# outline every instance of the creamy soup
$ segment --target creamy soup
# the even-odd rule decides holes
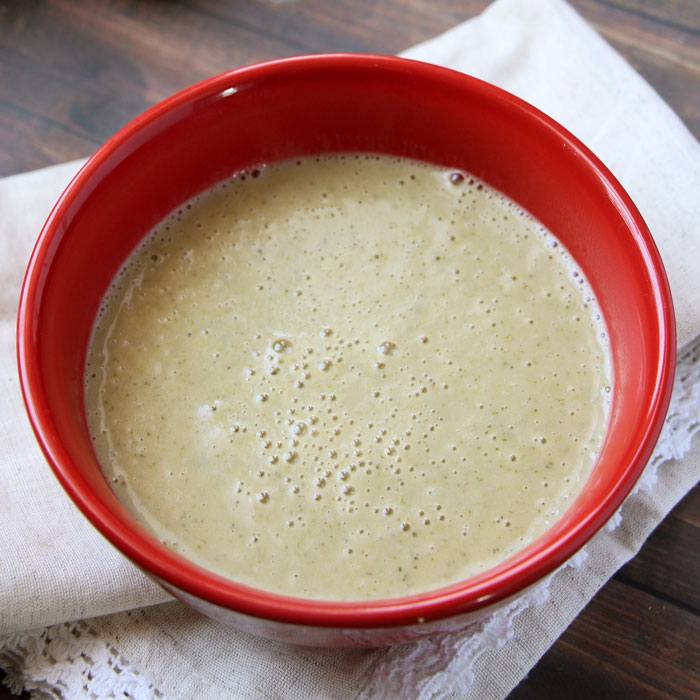
[[[604,327],[590,289],[562,245],[536,221],[503,196],[468,175],[417,162],[378,156],[341,155],[290,161],[242,173],[193,200],[162,222],[133,254],[109,291],[97,322],[87,362],[86,405],[96,453],[118,496],[139,521],[170,547],[211,570],[261,589],[297,596],[341,600],[376,599],[426,591],[469,577],[506,559],[542,534],[568,507],[589,476],[606,427],[610,378]]]

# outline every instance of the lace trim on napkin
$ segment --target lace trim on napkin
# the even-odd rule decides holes
[[[144,679],[116,650],[99,638],[85,621],[55,625],[41,630],[17,633],[0,640],[0,664],[7,673],[6,683],[12,692],[29,691],[32,697],[42,700],[71,700],[75,699],[106,700],[122,697],[138,700],[152,700],[164,696]]]
[[[0,665],[7,673],[6,682],[13,692],[28,691],[36,698],[51,700],[83,699],[98,700],[126,697],[136,700],[168,699],[110,645],[96,635],[87,622],[59,624],[42,630],[19,633],[0,639]],[[463,630],[388,649],[378,660],[367,684],[356,700],[390,700],[396,697],[411,697],[420,700],[439,700],[456,691],[466,693],[474,682],[473,665],[488,650],[500,650],[513,638],[513,621],[526,609],[541,605],[549,599],[551,579],[565,568],[579,568],[589,557],[585,547],[559,569],[520,597]],[[700,430],[700,337],[679,357],[672,401],[663,432],[650,462],[637,484],[634,492],[651,491],[657,482],[659,466],[671,460],[683,458],[690,450],[693,438]],[[605,526],[610,533],[622,523],[622,507]]]

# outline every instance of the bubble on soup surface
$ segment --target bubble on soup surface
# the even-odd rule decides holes
[[[395,354],[396,348],[396,344],[390,341],[382,341],[378,347],[378,351],[380,354],[390,356]]]
[[[291,343],[288,339],[284,338],[279,338],[274,340],[272,344],[272,349],[277,353],[282,353],[289,350],[291,347]]]

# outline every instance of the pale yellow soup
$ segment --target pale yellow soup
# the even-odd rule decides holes
[[[163,221],[134,253],[108,293],[95,328],[86,371],[86,405],[96,453],[118,496],[139,521],[170,547],[215,572],[268,591],[317,599],[366,600],[418,593],[470,577],[506,559],[542,534],[566,510],[589,476],[605,432],[609,406],[609,355],[599,308],[570,256],[550,233],[508,199],[467,175],[418,162],[378,156],[339,155],[286,162],[243,173],[203,194]]]

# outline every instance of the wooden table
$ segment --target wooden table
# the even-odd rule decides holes
[[[489,3],[485,0],[201,0],[102,0],[0,0],[0,177],[88,155],[120,127],[159,100],[203,78],[255,61],[295,54],[334,51],[394,53],[437,34],[483,10]],[[513,700],[576,698],[700,698],[700,488],[696,488],[657,529],[637,557],[614,576],[509,698]],[[572,5],[653,85],[700,139],[700,0],[572,0]],[[2,687],[0,700],[11,697]]]

